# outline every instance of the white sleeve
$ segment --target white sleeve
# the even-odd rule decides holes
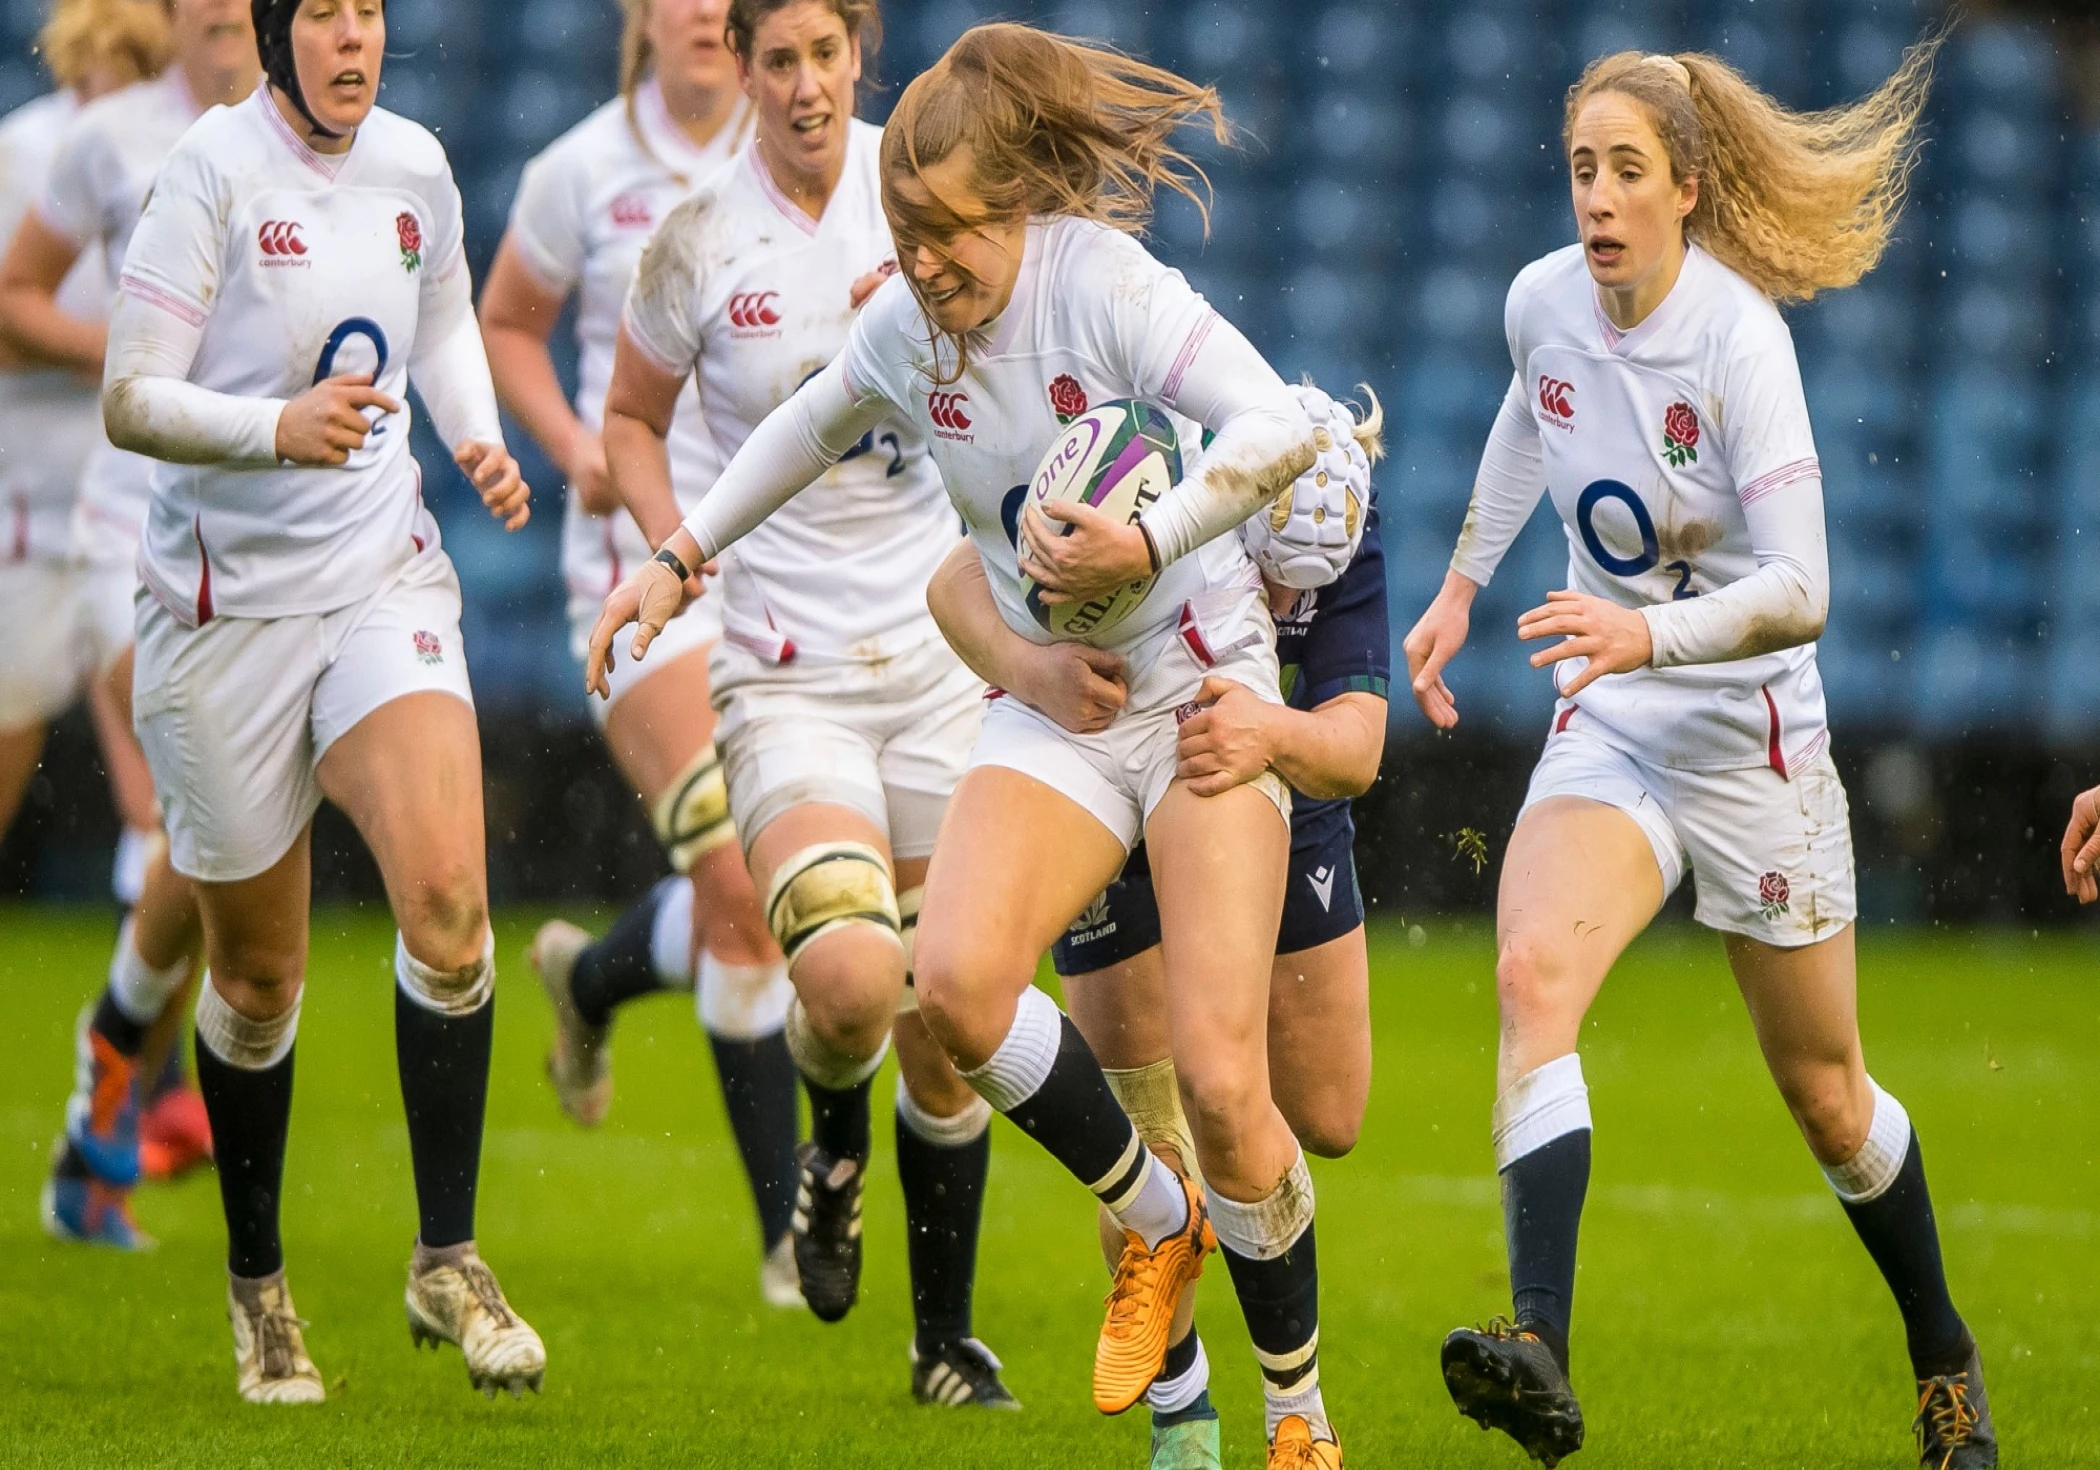
[[[119,298],[110,322],[103,395],[105,427],[111,442],[118,447],[172,463],[267,466],[276,464],[275,436],[284,401],[223,394],[186,381],[203,333],[204,318],[172,309],[169,304],[127,289]]]
[[[1701,596],[1645,608],[1654,647],[1653,667],[1729,661],[1812,642],[1821,635],[1829,602],[1829,574],[1821,475],[1798,365],[1789,333],[1776,311],[1747,318],[1723,368],[1721,400],[1726,406],[1719,444],[1744,511],[1759,570],[1747,578]]]
[[[1820,637],[1827,614],[1830,588],[1821,473],[1812,469],[1743,502],[1758,569],[1753,575],[1700,596],[1643,607],[1653,646],[1651,665],[1658,668],[1731,661],[1810,643]]]
[[[576,170],[565,167],[567,156],[551,150],[530,161],[524,169],[509,220],[509,238],[517,254],[541,286],[565,298],[574,290],[583,275],[587,255]]]
[[[500,417],[484,342],[474,314],[470,274],[463,261],[434,288],[423,291],[421,314],[409,363],[410,379],[421,395],[440,440],[453,451],[469,441],[500,445],[503,441]]]
[[[163,168],[127,255],[120,296],[110,323],[103,396],[105,426],[114,445],[175,463],[276,464],[275,431],[284,400],[223,394],[186,381],[220,282],[224,219],[215,172],[201,150],[178,148]]]
[[[848,386],[842,356],[803,384],[799,390],[758,425],[682,524],[699,544],[703,559],[715,557],[820,477],[865,435],[892,412],[889,403],[880,397],[860,398]]]
[[[96,209],[99,193],[97,160],[101,134],[76,124],[68,129],[52,160],[52,165],[34,210],[49,230],[82,249],[104,232]]]
[[[700,285],[688,234],[699,225],[701,211],[708,206],[690,199],[673,210],[654,231],[644,249],[622,315],[622,329],[641,354],[664,373],[681,378],[691,372],[701,353],[701,326],[697,312]]]
[[[1295,394],[1237,328],[1217,314],[1177,271],[1161,266],[1133,240],[1117,235],[1103,238],[1104,268],[1087,270],[1088,279],[1105,293],[1106,329],[1102,343],[1142,398],[1153,400],[1204,425],[1213,435],[1211,443],[1184,466],[1184,477],[1140,517],[1164,565],[1233,530],[1284,491],[1314,460],[1313,424]]]
[[[1513,378],[1485,447],[1466,516],[1449,568],[1481,587],[1488,584],[1509,549],[1533,513],[1545,489],[1543,450],[1521,374]]]

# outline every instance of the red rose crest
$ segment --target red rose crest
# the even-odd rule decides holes
[[[1664,426],[1665,457],[1672,467],[1680,467],[1698,460],[1697,446],[1700,436],[1700,428],[1697,413],[1690,404],[1680,401],[1671,404],[1666,411]]]
[[[404,269],[412,273],[420,268],[423,241],[418,220],[412,212],[404,211],[397,215],[396,223],[397,237]]]
[[[420,662],[433,665],[441,662],[443,657],[442,642],[437,635],[426,630],[420,630],[413,633],[412,642],[416,656]]]
[[[1765,919],[1770,920],[1789,912],[1790,894],[1790,883],[1785,875],[1776,871],[1768,871],[1760,876],[1758,887],[1758,900]]]
[[[1084,389],[1076,379],[1068,374],[1059,374],[1048,386],[1048,393],[1052,408],[1062,425],[1089,411],[1089,402]]]

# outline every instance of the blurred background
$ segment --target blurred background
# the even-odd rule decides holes
[[[1857,825],[1864,920],[2069,921],[2054,857],[2071,794],[2100,778],[2100,35],[2091,3],[1970,3],[1941,64],[1922,163],[1894,250],[1863,286],[1791,312],[1826,475],[1835,593],[1821,658]],[[1440,582],[1484,437],[1511,372],[1501,329],[1503,293],[1521,265],[1574,239],[1558,145],[1562,97],[1588,57],[1623,48],[1716,51],[1794,107],[1823,107],[1872,89],[1946,10],[1931,0],[1069,0],[889,0],[863,112],[879,120],[903,84],[975,20],[1013,17],[1100,39],[1220,86],[1245,145],[1202,151],[1217,191],[1211,238],[1179,200],[1163,206],[1153,241],[1290,376],[1306,371],[1334,392],[1367,381],[1386,403],[1391,452],[1381,477],[1396,643]],[[567,642],[558,569],[559,476],[514,432],[540,499],[531,528],[510,538],[485,517],[442,455],[422,446],[433,501],[467,590],[467,638],[488,755],[492,883],[498,900],[624,899],[658,871],[657,848],[594,737]],[[1397,685],[1385,777],[1359,808],[1364,889],[1375,910],[1399,915],[1491,907],[1496,863],[1479,870],[1455,850],[1469,828],[1500,853],[1544,730],[1551,691],[1514,638],[1514,618],[1564,578],[1561,526],[1542,511],[1478,604],[1473,644],[1450,676],[1466,717],[1456,735],[1436,736]],[[459,173],[477,275],[495,250],[523,163],[613,91],[619,18],[612,0],[391,0],[383,103],[435,128]],[[45,897],[103,895],[114,826],[84,722],[57,731],[23,818],[0,852],[0,890]],[[45,89],[30,48],[40,0],[3,0],[0,15],[0,108]],[[375,876],[343,826],[323,821],[316,880],[328,895],[376,896]]]

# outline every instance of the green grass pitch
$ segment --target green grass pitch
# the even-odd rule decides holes
[[[1086,1196],[1029,1142],[999,1123],[976,1316],[1028,1411],[996,1418],[913,1407],[908,1395],[902,1226],[886,1124],[878,1125],[862,1306],[841,1326],[766,1310],[756,1297],[754,1228],[700,1035],[683,1000],[653,1000],[627,1012],[615,1043],[618,1098],[606,1128],[585,1134],[560,1116],[539,1074],[548,1015],[520,956],[531,918],[509,914],[498,932],[504,980],[482,1187],[481,1246],[551,1350],[545,1396],[488,1403],[470,1390],[458,1355],[411,1351],[399,1296],[415,1218],[391,1048],[390,925],[369,914],[320,914],[299,1055],[285,1222],[292,1283],[332,1397],[318,1410],[256,1410],[237,1403],[222,1301],[223,1234],[210,1178],[142,1192],[138,1212],[161,1248],[133,1259],[57,1245],[39,1233],[35,1200],[69,1076],[68,1024],[107,964],[106,916],[12,909],[0,922],[0,1464],[311,1467],[315,1465],[1142,1466],[1143,1413],[1104,1423],[1089,1406],[1088,1374],[1103,1285]],[[1644,940],[1612,978],[1584,1041],[1598,1131],[1574,1344],[1592,1445],[1572,1466],[1904,1466],[1911,1401],[1898,1316],[1770,1089],[1712,937],[1681,931]],[[1957,1297],[1983,1341],[2009,1466],[2100,1464],[2094,1285],[2100,1278],[2100,977],[2090,939],[1873,934],[1862,957],[1869,1065],[1908,1107],[1925,1141]],[[1480,922],[1374,933],[1377,1078],[1362,1146],[1346,1161],[1316,1164],[1324,1277],[1323,1379],[1353,1466],[1516,1466],[1517,1451],[1454,1417],[1436,1374],[1440,1334],[1506,1305],[1499,1213],[1487,1135],[1494,1022],[1488,932]],[[1221,1269],[1212,1268],[1202,1309],[1231,1466],[1260,1464],[1258,1385]]]

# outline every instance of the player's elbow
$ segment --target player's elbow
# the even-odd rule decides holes
[[[148,428],[148,416],[141,401],[141,384],[137,378],[120,378],[105,385],[101,400],[105,433],[111,445],[117,449],[150,456],[156,447]]]

